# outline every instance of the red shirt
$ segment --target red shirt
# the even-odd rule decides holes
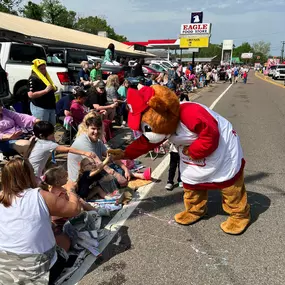
[[[79,103],[75,100],[73,100],[71,104],[70,110],[75,124],[80,124],[83,120],[83,119],[86,114],[86,112],[84,106]]]

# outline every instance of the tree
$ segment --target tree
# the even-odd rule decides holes
[[[208,57],[211,58],[217,56],[217,57],[221,57],[222,50],[222,46],[217,44],[212,44],[210,43],[208,48],[200,48],[199,53],[197,53],[197,57],[201,57],[204,58]]]
[[[8,13],[16,15],[18,14],[15,8],[18,8],[22,1],[23,0],[1,0],[0,3],[0,12]]]
[[[241,54],[244,53],[246,53],[253,52],[253,48],[251,46],[248,42],[244,42],[246,43],[243,43],[239,46],[235,48],[234,47],[233,53],[233,57],[237,57],[241,58]]]
[[[76,12],[72,11],[68,11],[66,8],[65,10],[63,10],[57,18],[56,21],[56,25],[63,26],[61,27],[71,28],[71,29],[75,28],[77,21],[77,16]]]
[[[122,41],[127,41],[127,38],[121,35],[116,34],[113,28],[108,25],[106,20],[98,17],[96,16],[90,16],[86,18],[79,18],[77,23],[75,27],[77,30],[97,35],[99,31],[106,31],[108,35],[109,38],[119,41],[124,42]]]
[[[21,11],[24,17],[36,20],[43,21],[43,16],[44,12],[42,6],[36,4],[31,1],[29,1],[28,4],[25,5]]]
[[[63,13],[66,9],[60,2],[59,0],[43,0],[40,4],[44,12],[44,16],[43,18],[45,22],[57,25],[60,25],[58,19],[61,13]]]
[[[255,53],[260,53],[264,55],[264,56],[268,56],[269,54],[271,45],[270,42],[258,41],[260,42],[254,43],[253,44],[253,49]]]

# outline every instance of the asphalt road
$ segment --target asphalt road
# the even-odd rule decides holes
[[[155,185],[144,200],[139,205],[103,253],[104,259],[101,263],[95,264],[79,285],[117,285],[121,284],[130,285],[166,285],[170,284],[217,285],[247,285],[252,284],[265,285],[285,284],[285,244],[284,240],[285,234],[285,198],[285,153],[284,149],[285,135],[284,123],[285,119],[285,94],[284,89],[256,78],[251,72],[247,85],[239,83],[232,86],[222,99],[218,103],[214,109],[232,122],[241,139],[247,164],[245,172],[249,203],[251,204],[252,224],[242,236],[230,236],[223,233],[218,225],[228,217],[222,211],[219,191],[210,192],[208,217],[191,226],[179,226],[173,220],[173,216],[184,208],[182,199],[183,195],[182,189],[177,188],[171,192],[167,192],[164,188],[167,177],[167,171],[162,174],[161,181]],[[219,84],[209,92],[204,92],[195,99],[199,102],[210,106],[217,97],[227,88],[229,84]]]

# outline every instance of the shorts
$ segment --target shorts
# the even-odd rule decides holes
[[[47,121],[51,123],[54,127],[56,124],[56,116],[55,109],[44,109],[40,107],[36,106],[31,102],[30,105],[30,109],[33,116],[42,121]]]
[[[13,146],[14,143],[15,145],[16,140],[11,140],[7,141],[0,141],[0,152],[5,153],[10,153],[14,151]]]

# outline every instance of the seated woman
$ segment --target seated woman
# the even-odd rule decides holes
[[[119,79],[117,75],[111,75],[107,78],[106,87],[107,103],[110,104],[112,104],[118,101],[118,92],[117,92],[119,88],[120,84],[119,83]]]
[[[21,158],[9,160],[2,170],[2,190],[0,194],[0,276],[1,284],[9,285],[15,284],[15,279],[20,284],[49,284],[53,284],[56,278],[63,261],[56,255],[56,243],[51,224],[51,216],[75,217],[81,212],[81,204],[76,194],[69,190],[69,201],[62,199],[51,193],[42,190],[37,187],[36,179],[31,165],[28,161]]]
[[[79,134],[74,142],[72,146],[80,150],[85,150],[93,152],[98,156],[93,161],[98,165],[102,165],[103,157],[107,157],[107,149],[100,139],[102,130],[102,122],[101,117],[97,116],[95,117],[89,117],[85,122],[86,126],[79,126]],[[122,161],[113,161],[113,163],[109,165],[104,166],[105,173],[111,174],[116,180],[119,186],[123,187],[127,186],[129,180],[133,177],[149,180],[151,180],[150,169],[146,169],[145,173],[139,174],[132,173]],[[80,163],[82,159],[82,156],[69,153],[67,162],[68,166],[68,170],[69,178],[72,182],[76,182],[79,174],[80,167]]]
[[[23,140],[28,129],[32,130],[34,124],[39,120],[32,116],[11,111],[3,107],[3,106],[0,100],[0,152],[3,152],[5,154],[11,154],[15,151],[23,155],[27,150],[30,144],[28,140]]]

